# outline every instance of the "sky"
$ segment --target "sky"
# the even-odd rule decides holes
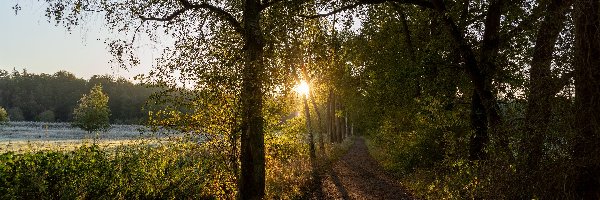
[[[101,19],[90,22],[69,32],[62,26],[56,26],[54,22],[48,22],[45,12],[44,4],[37,1],[0,0],[0,69],[10,72],[14,69],[21,71],[25,69],[31,73],[41,73],[52,74],[61,70],[66,70],[81,78],[88,78],[94,75],[101,75],[106,74],[123,77],[130,79],[135,75],[148,72],[153,61],[153,53],[146,53],[140,56],[143,65],[128,70],[117,67],[109,63],[111,56],[108,52],[107,46],[104,42],[107,37],[116,37],[103,27]],[[16,16],[12,7],[18,3],[22,8]]]
[[[129,69],[123,69],[109,63],[111,56],[105,43],[106,39],[118,37],[118,35],[112,33],[105,28],[103,18],[99,16],[69,32],[66,28],[53,22],[49,22],[45,14],[45,6],[44,1],[36,0],[0,0],[0,70],[5,70],[10,72],[14,69],[21,71],[25,69],[31,73],[40,73],[53,74],[58,71],[63,70],[73,73],[78,77],[86,79],[94,75],[102,75],[107,74],[130,79],[139,74],[144,74],[149,72],[156,58],[160,56],[160,47],[168,46],[169,42],[163,41],[164,44],[152,44],[148,39],[145,45],[141,45],[138,54],[142,65]],[[16,15],[13,8],[17,3],[22,8]],[[360,27],[360,20],[354,22],[353,29]],[[142,38],[138,41],[145,40]]]

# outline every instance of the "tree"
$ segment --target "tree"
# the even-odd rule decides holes
[[[109,121],[110,111],[108,105],[109,97],[103,93],[101,85],[96,85],[91,89],[89,94],[85,95],[79,100],[79,104],[75,109],[73,114],[74,118],[73,125],[91,133],[91,132],[100,130],[105,131],[110,127]]]
[[[11,108],[7,111],[9,115],[11,121],[24,121],[25,119],[23,115],[23,114],[22,110],[18,107],[14,107],[12,108]]]
[[[159,62],[168,69],[153,75],[160,76],[170,76],[169,72],[177,71],[184,75],[195,74],[206,74],[223,72],[233,74],[236,81],[241,79],[241,83],[235,82],[233,87],[239,91],[241,121],[239,130],[241,138],[241,154],[240,199],[262,199],[265,193],[265,159],[263,101],[266,91],[265,86],[269,83],[270,75],[269,67],[277,67],[276,63],[270,63],[266,58],[270,52],[266,52],[274,41],[282,38],[267,39],[271,36],[263,34],[263,29],[286,32],[290,28],[282,23],[285,19],[291,19],[294,11],[305,1],[259,0],[229,1],[193,1],[189,0],[167,1],[136,1],[132,0],[112,1],[92,1],[48,0],[47,16],[51,19],[63,24],[69,29],[93,13],[103,12],[109,28],[115,31],[131,33],[131,41],[135,41],[135,35],[146,32],[152,40],[159,41],[160,33],[166,33],[175,39],[175,47],[166,51],[163,55],[164,62]],[[134,47],[133,42],[117,39],[109,44],[110,50],[118,63],[136,65],[140,61],[132,54]],[[222,76],[210,83],[219,87],[228,87]],[[229,71],[222,65],[206,71],[205,67],[220,62],[233,69]],[[210,57],[226,52],[228,57]],[[208,52],[218,52],[217,54],[203,55]],[[265,27],[266,22],[270,23],[271,27]],[[221,47],[221,51],[214,50]],[[282,25],[273,25],[277,22]],[[235,68],[241,64],[241,68]]]
[[[2,107],[0,107],[0,123],[3,123],[9,120],[8,114],[6,110]]]
[[[36,118],[37,121],[46,122],[54,122],[55,120],[55,116],[54,111],[51,110],[47,110],[39,114]]]
[[[575,187],[579,199],[598,199],[600,196],[600,160],[599,156],[600,148],[600,117],[597,116],[600,111],[600,77],[600,1],[596,0],[576,0],[574,3],[575,31],[575,54],[574,58],[575,76],[575,86],[576,94],[575,99],[576,139],[573,156],[576,161],[576,168]]]
[[[566,12],[573,2],[570,0],[553,0],[547,5],[544,18],[538,28],[531,62],[530,77],[530,92],[527,97],[528,106],[526,116],[527,133],[524,148],[531,152],[524,159],[522,170],[528,173],[528,176],[533,178],[528,179],[530,188],[534,188],[538,178],[540,164],[543,154],[543,147],[545,134],[549,131],[549,125],[552,117],[551,100],[565,85],[562,80],[571,77],[564,75],[559,79],[553,77],[551,67],[555,46],[560,33],[565,26],[564,24],[567,19]],[[532,194],[533,190],[528,193]]]

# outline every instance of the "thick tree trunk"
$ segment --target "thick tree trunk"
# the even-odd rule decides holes
[[[576,161],[577,176],[575,178],[576,191],[579,199],[600,199],[600,92],[600,0],[576,0],[574,4],[575,28],[575,80],[576,94],[575,99],[576,119],[575,126],[577,135],[573,157]]]
[[[537,32],[536,42],[532,59],[530,73],[530,92],[528,96],[528,106],[526,116],[526,129],[527,135],[522,152],[527,152],[524,156],[521,169],[530,177],[526,179],[527,184],[531,187],[529,193],[534,192],[535,182],[540,179],[538,173],[540,166],[540,162],[543,155],[543,146],[545,134],[549,131],[548,128],[552,114],[551,105],[551,100],[557,92],[553,86],[556,81],[552,78],[551,69],[552,56],[557,39],[564,26],[564,22],[566,19],[566,11],[572,1],[570,0],[553,0],[546,9],[546,14]]]
[[[262,199],[265,194],[265,167],[264,136],[262,112],[263,98],[264,92],[262,88],[264,68],[263,53],[264,41],[260,24],[260,0],[246,0],[244,3],[244,12],[243,12],[245,64],[242,73],[242,86],[241,97],[242,121],[241,126],[242,130],[241,139],[241,165],[240,190],[239,199],[250,199],[254,200]]]
[[[471,100],[471,125],[474,132],[470,140],[469,157],[470,160],[479,160],[487,158],[483,150],[489,140],[488,129],[488,125],[485,110],[485,108],[481,102],[481,98],[479,97],[478,93],[474,91]]]
[[[508,151],[508,137],[497,128],[500,123],[499,109],[494,91],[493,89],[492,80],[496,75],[498,68],[496,63],[498,59],[499,47],[499,34],[501,17],[504,4],[504,0],[492,0],[487,10],[485,22],[485,28],[483,36],[481,51],[479,57],[478,70],[482,78],[483,90],[479,91],[478,94],[485,109],[485,113],[488,119],[488,125],[494,135],[503,151]]]
[[[431,0],[435,8],[441,15],[444,21],[448,27],[452,38],[458,45],[458,50],[464,62],[465,69],[471,80],[475,92],[479,97],[485,111],[487,117],[489,129],[495,134],[503,151],[508,151],[508,137],[496,128],[501,122],[501,118],[499,114],[499,107],[497,103],[496,97],[493,92],[493,87],[491,83],[492,78],[496,70],[495,58],[497,54],[499,42],[498,33],[502,8],[503,3],[499,0],[492,1],[486,14],[485,28],[482,48],[479,61],[473,50],[474,49],[466,40],[462,30],[449,15],[446,14],[446,9],[444,3],[440,0]]]

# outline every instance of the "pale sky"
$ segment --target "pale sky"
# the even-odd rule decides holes
[[[141,56],[142,66],[127,70],[116,67],[109,63],[111,57],[104,42],[107,37],[116,37],[105,28],[100,17],[96,20],[89,22],[81,27],[76,27],[70,33],[63,26],[55,26],[55,23],[49,23],[45,15],[45,8],[43,4],[37,1],[0,0],[0,69],[11,72],[14,68],[20,71],[26,68],[28,72],[52,74],[60,70],[65,70],[73,73],[78,77],[86,79],[97,74],[107,74],[129,78],[141,73],[148,72],[153,61],[153,57],[159,56],[148,52]],[[22,8],[16,16],[12,7],[18,2]]]

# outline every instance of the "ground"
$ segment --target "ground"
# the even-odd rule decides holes
[[[314,194],[314,199],[405,199],[415,199],[401,184],[397,179],[386,173],[383,169],[371,156],[368,152],[367,147],[363,138],[357,138],[344,156],[341,157],[326,173],[322,175],[322,182],[321,189]]]

